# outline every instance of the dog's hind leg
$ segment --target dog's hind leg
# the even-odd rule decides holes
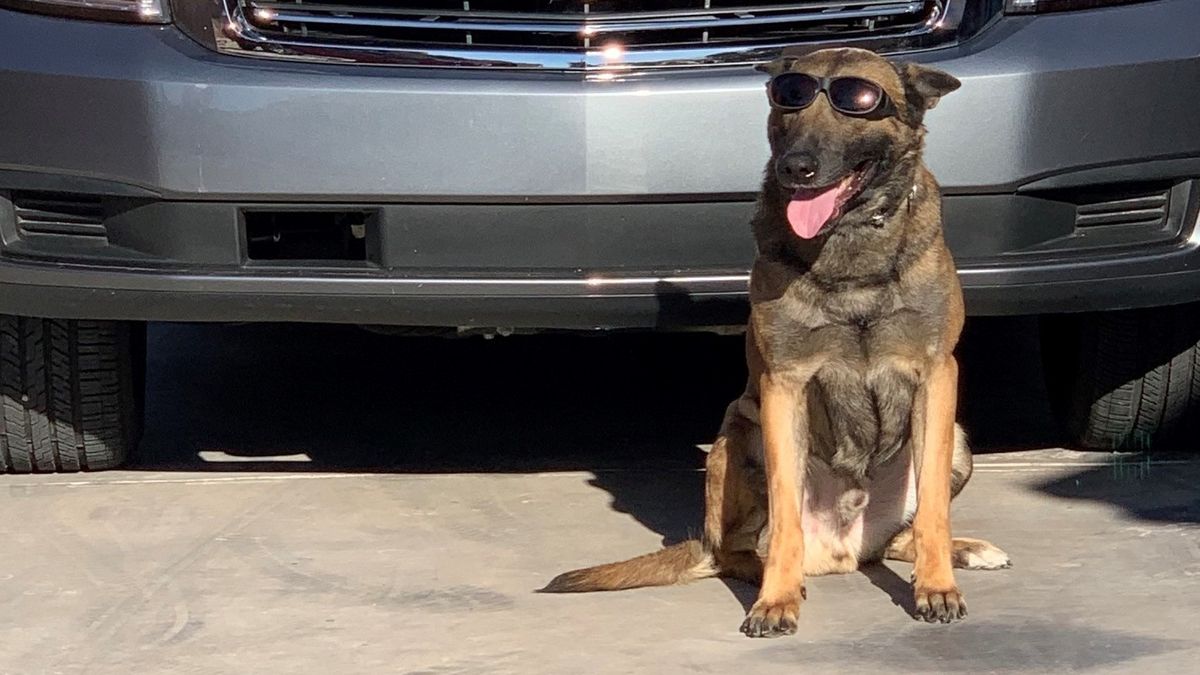
[[[957,497],[969,480],[973,473],[973,459],[966,433],[962,426],[956,423],[954,429],[954,445],[951,472],[951,498]]]
[[[1011,559],[1002,549],[985,540],[969,538],[953,538],[952,543],[952,563],[955,568],[963,569],[986,570],[1004,569],[1011,566]],[[906,528],[892,539],[883,555],[885,559],[914,563],[916,559],[916,552],[912,528]]]
[[[969,538],[953,538],[952,543],[952,562],[954,567],[962,569],[983,569],[987,570],[1007,568],[1011,566],[1010,558],[1002,549],[984,540]],[[973,461],[964,430],[956,424],[955,433],[955,444],[951,475],[951,497],[957,496],[971,477],[973,470]],[[907,527],[892,539],[883,554],[883,558],[911,563],[915,562],[916,554],[911,527]]]
[[[756,551],[759,533],[766,524],[765,478],[753,459],[760,454],[761,435],[758,424],[758,405],[753,392],[749,392],[729,406],[721,430],[708,455],[706,466],[706,499],[704,543],[714,557],[719,574],[757,584],[761,581],[762,562]]]

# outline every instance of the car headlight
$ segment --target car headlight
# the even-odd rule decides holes
[[[169,21],[167,14],[166,0],[0,0],[0,8],[5,8],[37,13],[88,19],[137,23],[165,23]]]
[[[1013,14],[1064,11],[1095,8],[1146,1],[1147,0],[1006,0],[1005,12]]]

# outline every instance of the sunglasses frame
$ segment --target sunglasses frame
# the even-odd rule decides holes
[[[862,77],[844,75],[819,77],[806,73],[791,71],[772,76],[766,84],[769,103],[774,108],[784,112],[797,112],[809,108],[824,94],[831,108],[840,114],[852,117],[871,118],[877,119],[895,115],[897,111],[891,98],[880,84]],[[838,80],[855,80],[866,83],[876,88],[879,93],[879,99],[874,107],[869,110],[860,112],[843,110],[835,105],[830,95],[829,87]],[[785,106],[777,103],[772,93],[772,86],[778,79],[788,76],[801,76],[810,78],[818,83],[818,87],[811,101],[802,106]]]

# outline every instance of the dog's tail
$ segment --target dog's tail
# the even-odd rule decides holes
[[[699,540],[689,540],[633,559],[562,573],[539,592],[560,593],[623,590],[642,587],[674,585],[715,576],[718,572],[713,556]]]

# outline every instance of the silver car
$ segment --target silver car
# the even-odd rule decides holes
[[[944,188],[947,237],[958,260],[970,314],[1042,314],[1051,390],[1075,439],[1094,448],[1165,447],[1200,417],[1200,292],[1197,179],[1200,175],[1200,1],[1180,0],[317,0],[0,0],[0,472],[70,471],[119,465],[139,438],[144,321],[307,321],[396,326],[438,332],[641,327],[724,329],[744,321],[747,272],[753,253],[748,221],[766,157],[764,76],[753,67],[787,50],[853,44],[947,70],[964,84],[929,114],[928,161]]]

